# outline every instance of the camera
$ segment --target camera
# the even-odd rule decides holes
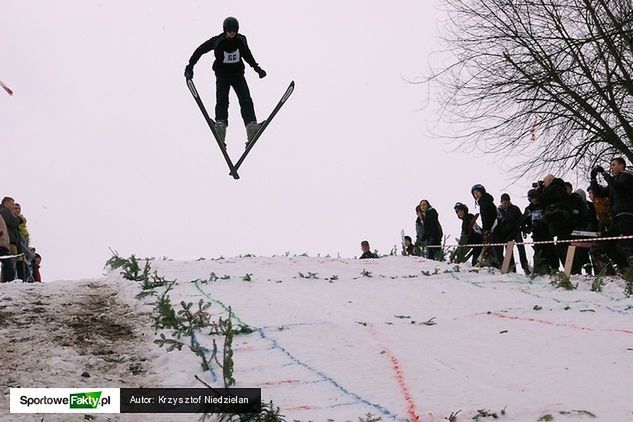
[[[532,184],[532,188],[537,189],[542,189],[544,186],[544,182],[542,180],[538,180],[540,181],[534,182]]]

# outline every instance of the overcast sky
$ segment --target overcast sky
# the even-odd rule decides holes
[[[99,276],[112,248],[121,254],[189,259],[247,254],[265,255],[294,254],[357,256],[363,239],[384,254],[400,241],[400,229],[414,236],[414,208],[421,199],[428,199],[438,210],[445,233],[458,237],[459,223],[451,207],[458,200],[474,207],[469,187],[482,182],[497,200],[510,181],[494,158],[450,152],[452,148],[427,135],[437,118],[430,107],[425,109],[426,87],[409,84],[427,70],[430,53],[438,48],[437,31],[443,17],[433,1],[340,1],[298,2],[293,0],[225,2],[195,1],[49,1],[5,0],[0,18],[1,79],[15,91],[13,98],[0,92],[2,175],[0,196],[11,196],[21,203],[35,246],[43,256],[42,273],[45,281]],[[254,55],[269,77],[260,80],[248,65],[246,74],[259,120],[264,120],[291,80],[296,81],[296,91],[260,139],[240,169],[241,180],[234,181],[186,85],[182,70],[196,46],[222,30],[222,19],[230,15],[237,17]],[[197,63],[194,80],[209,110],[214,108],[215,82],[209,53]],[[232,92],[227,143],[235,162],[244,148],[245,134],[236,98]],[[526,204],[525,193],[531,179],[505,189],[522,209]]]

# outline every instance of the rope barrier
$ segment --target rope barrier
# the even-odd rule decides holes
[[[22,253],[20,254],[14,255],[10,255],[0,256],[0,260],[14,258],[20,257],[25,255]]]
[[[566,239],[546,241],[538,241],[516,242],[514,246],[527,245],[532,245],[555,244],[563,243],[586,242],[611,241],[612,240],[628,240],[633,239],[633,235],[621,235],[623,236],[605,237],[586,238],[574,239]],[[462,247],[479,247],[502,246],[506,246],[508,242],[498,243],[460,244],[430,245],[424,246],[427,248]]]

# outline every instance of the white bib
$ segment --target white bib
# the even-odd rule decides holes
[[[236,51],[228,52],[224,51],[224,59],[223,63],[231,64],[232,63],[238,63],[240,60],[240,54],[239,49],[234,50]]]

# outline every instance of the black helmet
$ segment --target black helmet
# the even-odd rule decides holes
[[[468,213],[468,207],[464,204],[460,202],[457,202],[454,207],[455,212],[462,210],[466,213]]]
[[[485,187],[483,185],[479,184],[476,184],[472,186],[471,190],[471,194],[475,191],[479,191],[483,194],[484,193],[486,193]]]
[[[234,17],[228,17],[224,20],[223,24],[223,28],[224,32],[238,32],[239,28],[239,24],[238,20]]]
[[[535,189],[530,189],[527,193],[527,197],[530,198],[536,198],[537,194],[537,190]]]

